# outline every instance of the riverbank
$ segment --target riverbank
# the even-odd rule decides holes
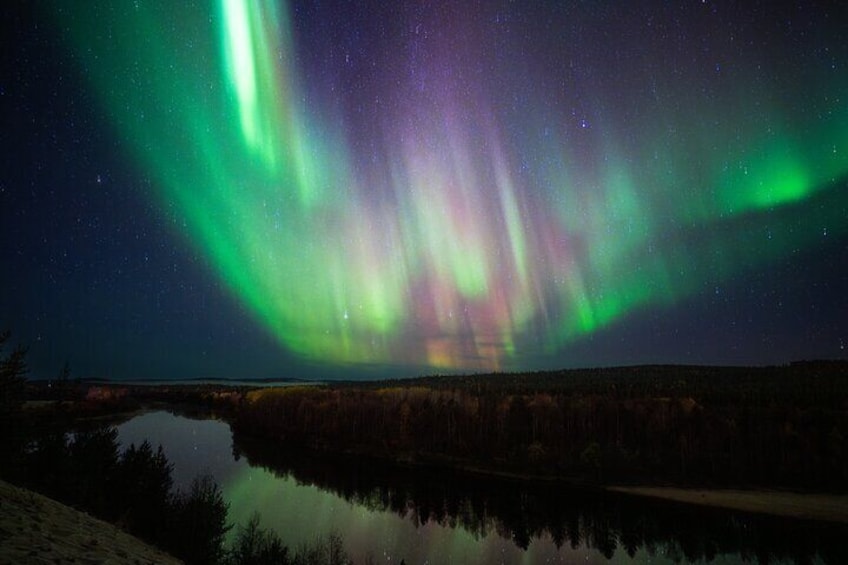
[[[794,518],[816,520],[848,524],[848,495],[812,494],[776,491],[759,491],[712,489],[691,489],[671,487],[651,487],[611,486],[606,489],[612,492],[655,498],[678,502],[708,506]]]
[[[0,557],[0,563],[59,563],[178,564],[182,562],[110,524],[36,493],[10,484],[0,480]]]
[[[506,471],[475,465],[459,458],[426,457],[403,454],[395,457],[364,451],[329,452],[305,449],[280,451],[280,446],[259,438],[248,438],[236,435],[235,444],[251,463],[278,469],[281,465],[279,459],[263,457],[269,446],[274,445],[273,453],[278,456],[284,452],[283,459],[290,462],[304,457],[314,461],[331,462],[337,459],[347,465],[356,460],[367,460],[387,468],[419,470],[423,472],[456,473],[461,476],[485,478],[512,482],[527,485],[542,485],[547,488],[579,489],[585,492],[600,491],[666,500],[675,502],[791,518],[848,524],[848,494],[810,493],[756,489],[707,489],[694,487],[628,486],[607,485],[576,476],[571,477]],[[289,473],[290,468],[283,467]]]

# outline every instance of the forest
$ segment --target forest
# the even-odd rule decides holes
[[[817,528],[791,539],[758,526],[762,543],[745,544],[751,525],[744,532],[720,519],[680,533],[674,514],[638,514],[640,507],[582,508],[579,491],[569,491],[567,503],[549,505],[551,480],[560,488],[632,484],[785,489],[834,493],[845,492],[848,478],[845,436],[848,431],[848,362],[805,362],[775,367],[643,366],[527,373],[438,376],[375,382],[339,382],[275,388],[217,385],[137,385],[69,380],[67,366],[55,381],[26,381],[26,349],[18,348],[0,359],[1,477],[103,517],[193,563],[345,563],[339,537],[293,552],[253,520],[237,527],[231,544],[225,547],[227,509],[215,482],[199,477],[187,492],[173,490],[167,457],[147,444],[120,450],[107,421],[148,407],[213,416],[231,423],[235,452],[257,464],[340,493],[343,497],[406,516],[413,511],[418,522],[458,523],[481,535],[494,528],[525,548],[530,539],[546,532],[557,544],[586,542],[608,556],[619,543],[628,551],[667,543],[667,531],[686,541],[678,549],[685,558],[706,558],[724,551],[754,552],[760,558],[809,556],[823,533]],[[482,473],[510,482],[517,495],[500,506],[488,506],[477,493]],[[398,468],[434,477],[425,492],[399,479]]]
[[[56,382],[27,383],[26,347],[18,346],[5,355],[3,349],[9,339],[9,332],[0,332],[0,479],[36,492],[109,522],[191,565],[346,565],[350,563],[340,535],[334,532],[295,549],[285,546],[274,532],[260,527],[260,518],[257,513],[244,524],[233,524],[228,521],[229,508],[214,477],[196,476],[187,490],[175,489],[172,477],[173,466],[160,446],[155,450],[146,440],[139,445],[120,446],[113,418],[139,408],[139,399],[128,396],[124,388],[104,389],[69,380],[66,365]],[[173,397],[196,402],[198,397],[190,395]],[[48,543],[56,533],[48,531],[43,534]],[[37,404],[36,408],[24,407],[28,402]]]
[[[239,435],[320,451],[365,454],[404,463],[441,465],[522,477],[560,478],[583,484],[670,484],[732,487],[766,487],[842,491],[848,486],[848,461],[845,438],[848,433],[848,362],[810,362],[767,368],[648,366],[535,373],[434,377],[409,380],[252,390],[240,395],[230,417],[233,428]]]
[[[341,536],[335,532],[304,547],[289,548],[271,531],[260,527],[260,516],[256,513],[244,524],[237,525],[233,537],[226,537],[234,525],[228,521],[229,508],[214,477],[206,475],[196,477],[187,490],[173,488],[172,466],[161,447],[154,449],[145,441],[139,445],[119,446],[116,428],[111,426],[80,427],[70,433],[57,428],[30,441],[24,452],[13,454],[0,468],[2,478],[114,524],[191,565],[347,565],[350,561],[344,550]]]
[[[609,560],[620,549],[633,559],[641,549],[654,556],[660,549],[674,562],[711,562],[724,553],[743,555],[746,561],[763,563],[782,562],[813,563],[817,555],[826,563],[848,563],[848,548],[844,545],[845,528],[842,524],[808,521],[788,521],[766,515],[733,513],[723,509],[712,509],[610,494],[598,489],[552,485],[550,481],[528,481],[475,475],[444,468],[424,468],[387,464],[383,461],[349,455],[323,454],[286,448],[276,444],[235,436],[234,446],[237,456],[246,458],[252,466],[261,466],[282,477],[292,477],[299,483],[330,491],[357,506],[362,506],[374,511],[391,512],[420,526],[432,523],[465,529],[477,540],[494,532],[525,550],[536,540],[550,538],[557,548],[586,546],[597,550]]]

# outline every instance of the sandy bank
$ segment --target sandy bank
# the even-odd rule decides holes
[[[0,481],[0,564],[77,563],[124,564],[142,565],[153,564],[180,564],[178,560],[109,524],[36,493]]]
[[[609,491],[652,497],[681,502],[796,518],[848,523],[848,495],[811,494],[771,491],[755,491],[712,489],[688,489],[669,487],[625,487],[614,486],[608,487]]]

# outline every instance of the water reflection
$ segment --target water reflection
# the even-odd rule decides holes
[[[617,562],[703,562],[728,563],[750,562],[847,563],[848,553],[840,542],[848,531],[845,527],[659,502],[543,484],[531,485],[511,481],[488,479],[445,471],[397,468],[354,457],[315,457],[232,436],[227,425],[214,421],[198,421],[155,412],[126,423],[119,429],[121,442],[148,440],[163,444],[169,458],[175,462],[175,480],[184,484],[200,470],[214,473],[230,503],[232,520],[243,521],[256,509],[263,515],[263,526],[274,528],[288,545],[296,546],[334,529],[343,534],[348,552],[359,562],[372,558],[375,562],[458,563]]]

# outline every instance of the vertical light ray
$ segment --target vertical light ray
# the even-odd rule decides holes
[[[610,69],[585,58],[599,76],[583,85],[568,83],[565,94],[546,76],[526,89],[535,76],[510,58],[488,58],[488,51],[519,53],[526,38],[496,39],[477,30],[411,64],[410,49],[390,49],[381,59],[386,76],[368,97],[393,102],[373,105],[365,119],[346,114],[364,106],[356,91],[335,93],[342,101],[330,108],[307,81],[294,32],[285,2],[225,0],[187,5],[153,1],[126,6],[98,0],[83,7],[56,2],[54,11],[118,134],[126,139],[135,159],[155,180],[164,220],[206,255],[214,271],[284,347],[307,358],[333,363],[382,363],[447,369],[524,367],[642,309],[666,307],[701,292],[705,281],[724,281],[817,245],[823,235],[845,237],[848,169],[848,108],[843,97],[848,81],[825,68],[815,76],[820,91],[808,94],[792,74],[773,67],[769,82],[746,77],[744,57],[732,82],[706,85],[645,69],[657,84],[651,97],[628,67],[644,61],[635,55]],[[405,47],[418,40],[388,28],[384,40]],[[527,68],[545,68],[549,60],[534,61]],[[116,33],[96,33],[105,24]]]

